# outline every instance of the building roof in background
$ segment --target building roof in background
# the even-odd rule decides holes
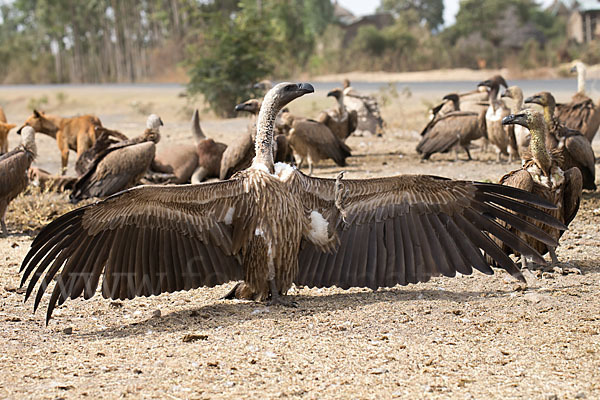
[[[353,23],[357,19],[355,15],[350,11],[342,6],[336,1],[334,1],[334,8],[333,12],[334,16],[334,19],[344,25],[348,25]]]

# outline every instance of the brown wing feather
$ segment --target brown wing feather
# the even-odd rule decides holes
[[[254,142],[251,132],[247,132],[235,142],[229,145],[224,151],[221,159],[220,172],[220,179],[227,179],[237,172],[247,168],[251,165],[252,160],[255,155]]]
[[[582,93],[576,93],[573,97],[571,102],[563,104],[557,104],[555,114],[559,121],[570,129],[574,129],[580,131],[591,143],[600,125],[600,108],[595,105],[592,99]]]
[[[320,159],[333,159],[338,165],[342,166],[346,165],[345,159],[351,155],[351,149],[332,132],[328,127],[317,121],[306,119],[296,119],[293,123],[293,131],[290,132],[289,141],[291,148],[301,146],[310,149],[318,154]]]
[[[45,227],[36,238],[21,267],[23,274],[21,284],[28,282],[26,298],[30,296],[37,283],[41,279],[35,303],[36,309],[46,288],[57,274],[57,283],[53,290],[47,313],[48,320],[56,303],[80,296],[84,290],[86,299],[94,294],[100,275],[104,274],[103,296],[113,298],[130,298],[217,284],[243,278],[243,271],[233,250],[231,221],[235,221],[247,214],[246,197],[240,180],[235,180],[197,185],[173,186],[147,186],[135,188],[113,196],[103,201],[80,208],[62,216]]]
[[[523,240],[496,222],[517,223],[522,233],[539,237],[545,234],[531,224],[520,224],[508,210],[521,216],[526,215],[550,225],[565,228],[560,222],[536,209],[534,205],[550,208],[555,206],[529,193],[511,187],[482,183],[449,180],[430,176],[403,176],[362,180],[344,180],[343,185],[348,194],[343,206],[347,215],[345,223],[335,205],[335,181],[308,177],[297,172],[297,180],[301,182],[303,201],[308,210],[318,211],[329,221],[334,221],[333,234],[336,238],[336,244],[329,254],[307,240],[304,244],[299,257],[299,273],[295,283],[309,286],[360,286],[373,288],[425,281],[436,275],[453,276],[456,272],[471,273],[473,267],[485,273],[492,273],[489,263],[483,258],[482,250],[490,256],[503,268],[517,278],[523,280],[520,271],[495,242],[488,237],[488,233],[543,263],[542,257]],[[554,239],[543,236],[544,241],[555,243]],[[321,261],[317,266],[313,265],[315,258]],[[357,253],[349,256],[350,250]],[[369,254],[363,258],[358,255]]]

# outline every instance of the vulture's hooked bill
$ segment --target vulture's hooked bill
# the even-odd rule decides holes
[[[289,304],[285,295],[292,283],[314,287],[389,287],[427,281],[434,275],[455,276],[457,272],[470,275],[473,267],[487,274],[493,273],[484,253],[519,280],[525,281],[519,269],[488,235],[489,234],[539,262],[544,260],[525,241],[497,222],[514,222],[516,213],[564,229],[564,225],[534,206],[553,208],[552,204],[524,191],[495,184],[452,180],[435,176],[409,175],[368,179],[326,179],[309,177],[289,165],[273,162],[272,146],[274,121],[278,111],[289,102],[314,90],[311,84],[280,83],[266,94],[259,114],[255,157],[251,166],[226,181],[180,186],[146,186],[130,189],[63,215],[44,228],[35,239],[21,266],[28,299],[39,282],[34,308],[38,307],[48,285],[56,278],[45,317],[47,323],[56,305],[60,305],[68,298],[92,298],[103,274],[102,293],[106,298],[123,299],[221,284],[233,280],[243,280],[247,295],[257,300],[270,299],[270,303]],[[537,236],[539,229],[519,223],[521,234]]]

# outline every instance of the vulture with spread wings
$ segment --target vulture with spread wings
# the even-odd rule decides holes
[[[495,184],[457,181],[431,176],[403,176],[358,180],[312,178],[285,164],[273,164],[272,148],[273,122],[279,109],[292,100],[315,90],[310,84],[280,83],[266,95],[259,115],[255,157],[251,167],[236,174],[227,181],[180,186],[146,186],[133,188],[63,215],[44,228],[36,238],[22,264],[22,284],[27,285],[26,299],[39,283],[34,308],[38,307],[46,289],[56,277],[47,312],[47,322],[54,308],[69,298],[92,298],[103,274],[102,293],[106,298],[123,299],[221,284],[233,280],[243,280],[246,297],[278,304],[293,304],[284,296],[293,283],[314,287],[333,286],[344,288],[355,286],[375,288],[427,281],[434,276],[453,276],[458,272],[470,275],[473,267],[487,274],[493,274],[485,253],[517,279],[524,280],[520,270],[489,235],[540,262],[542,258],[527,242],[503,226],[518,226],[521,233],[549,242],[554,240],[536,226],[523,220],[523,215],[564,230],[563,225],[534,206],[553,208],[550,204],[527,192]]]

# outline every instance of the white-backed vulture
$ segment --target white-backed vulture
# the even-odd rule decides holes
[[[84,174],[91,166],[98,154],[102,153],[110,146],[122,141],[128,140],[127,136],[118,131],[105,128],[101,126],[94,126],[96,140],[93,146],[87,149],[81,154],[78,157],[75,166],[76,173],[80,176]]]
[[[35,186],[39,187],[41,191],[62,192],[69,190],[72,190],[77,179],[76,177],[72,177],[61,175],[51,175],[49,172],[37,167],[30,167],[27,174],[30,183]]]
[[[469,111],[478,113],[482,110],[487,110],[489,106],[489,89],[485,86],[478,86],[476,90],[460,93],[458,95],[460,103],[460,109],[463,111]],[[444,100],[438,105],[434,107],[430,110],[430,121],[438,114],[440,118],[447,113],[455,110],[455,105],[450,101]]]
[[[292,150],[297,167],[301,168],[305,159],[307,161],[309,169],[309,175],[312,175],[314,165],[324,159],[332,159],[338,166],[346,166],[346,158],[351,156],[351,149],[329,129],[326,125],[314,120],[294,117],[291,113],[284,113],[282,117],[283,122],[286,126],[290,127],[288,137],[289,145]]]
[[[521,189],[532,193],[556,205],[556,209],[549,212],[567,227],[577,214],[582,194],[582,176],[578,168],[573,167],[564,171],[560,166],[560,153],[555,149],[549,153],[544,140],[547,134],[547,126],[541,113],[531,110],[523,110],[518,114],[511,114],[503,119],[503,124],[518,124],[527,128],[532,134],[528,153],[524,154],[522,168],[511,172],[502,177],[499,183]],[[538,253],[543,254],[549,252],[552,260],[551,268],[571,268],[569,264],[559,262],[555,252],[556,246],[553,242],[557,241],[565,230],[542,225],[530,218],[526,218],[527,223],[531,223],[544,230],[553,240],[549,242],[544,242],[531,238],[526,238],[513,227],[509,229],[527,241]],[[520,255],[504,244],[498,243],[507,254]],[[522,267],[527,268],[527,257],[521,256]]]
[[[383,134],[385,124],[382,118],[376,98],[372,96],[362,95],[354,90],[350,85],[350,81],[346,78],[343,83],[344,104],[349,112],[353,111],[357,111],[358,123],[356,130],[357,134],[362,135],[368,134],[373,135],[377,134],[379,135]]]
[[[600,126],[600,104],[594,104],[593,100],[585,94],[585,84],[586,66],[581,62],[576,62],[570,72],[577,72],[578,91],[573,96],[571,102],[563,104],[557,104],[556,109],[556,116],[559,121],[568,128],[581,132],[591,144]]]
[[[337,88],[330,91],[327,95],[335,98],[337,102],[337,108],[321,112],[317,118],[317,121],[322,123],[328,127],[338,138],[344,141],[357,129],[358,123],[358,115],[356,110],[350,110],[349,112],[344,104],[344,94],[342,89]]]
[[[163,124],[162,120],[155,114],[151,114],[147,120],[147,128],[143,135],[133,139],[119,142],[110,146],[96,157],[94,161],[86,173],[79,177],[74,186],[70,199],[73,203],[92,197],[106,197],[133,186],[137,184],[144,175],[150,166],[155,154],[156,144],[160,139],[159,129]]]
[[[519,124],[509,124],[509,129],[512,129],[514,135],[518,153],[522,156],[528,150],[530,139],[530,134],[528,129]],[[519,114],[524,108],[522,89],[517,86],[511,86],[504,91],[501,96],[503,98],[511,98],[513,101],[510,111],[513,114]]]
[[[562,162],[560,166],[565,172],[575,166],[579,169],[583,178],[583,188],[589,190],[596,190],[595,177],[595,156],[590,142],[578,131],[566,127],[559,122],[555,115],[555,100],[551,93],[547,92],[541,92],[526,99],[524,103],[530,103],[537,104],[543,107],[545,121],[548,127],[548,134],[546,137],[546,144],[547,148],[552,149],[556,148],[560,151]]]
[[[449,94],[443,98],[454,103],[455,111],[449,112],[441,117],[436,117],[428,123],[422,134],[423,135],[416,149],[423,159],[428,159],[433,153],[444,153],[454,149],[457,160],[458,158],[458,147],[463,148],[467,154],[469,160],[472,160],[469,149],[470,142],[485,136],[486,126],[486,111],[482,109],[479,113],[460,110],[459,97],[457,94]]]
[[[389,287],[427,281],[434,276],[455,276],[457,272],[471,275],[473,267],[487,274],[494,273],[482,254],[482,250],[517,279],[525,281],[519,269],[487,235],[493,234],[512,247],[537,261],[544,260],[520,238],[495,222],[523,221],[510,210],[562,227],[558,221],[533,207],[552,205],[527,192],[501,185],[463,181],[422,175],[355,180],[313,178],[286,164],[273,162],[273,122],[278,111],[288,102],[314,90],[311,84],[280,83],[266,94],[259,116],[255,156],[250,168],[240,172],[229,180],[193,185],[145,186],[133,188],[63,215],[41,230],[21,264],[22,284],[27,286],[25,298],[29,298],[39,282],[34,305],[36,310],[49,284],[57,277],[48,302],[47,323],[56,305],[61,305],[69,298],[92,298],[103,274],[102,291],[104,297],[123,299],[215,285],[243,278],[246,295],[257,300],[270,299],[270,304],[295,305],[284,296],[293,283],[313,287]],[[545,234],[534,227],[521,224],[521,231],[545,240]]]
[[[490,144],[494,145],[496,149],[497,161],[501,162],[501,154],[508,155],[508,161],[512,162],[514,158],[518,155],[517,147],[512,127],[506,127],[501,124],[502,119],[510,114],[510,110],[506,106],[498,97],[500,86],[508,87],[503,77],[498,74],[490,79],[479,83],[479,86],[485,86],[489,88],[488,99],[489,97],[489,106],[486,115],[486,126],[487,138]]]
[[[21,132],[21,145],[11,151],[0,156],[0,223],[2,230],[2,235],[7,237],[8,233],[5,221],[6,210],[10,202],[15,198],[27,187],[29,180],[28,181],[27,171],[37,154],[37,149],[35,141],[35,132],[33,128],[29,127],[24,127]]]

